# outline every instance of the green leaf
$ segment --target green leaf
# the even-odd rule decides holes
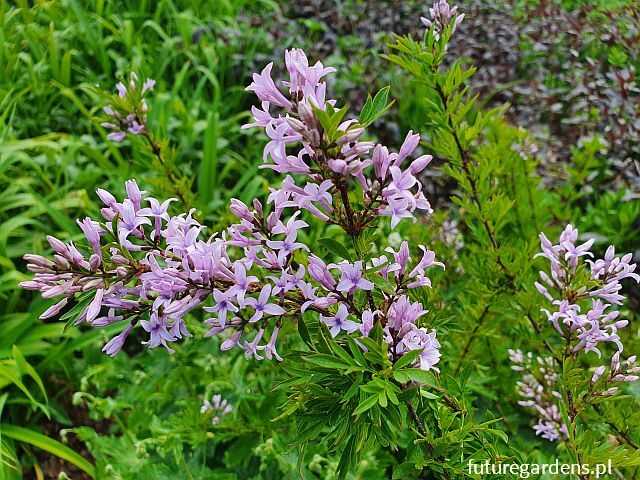
[[[313,344],[309,331],[301,315],[298,319],[298,323],[297,325],[299,334],[303,341],[309,346],[313,346]]]
[[[51,438],[29,429],[9,424],[0,424],[0,430],[2,435],[20,442],[27,443],[50,453],[73,464],[94,478],[96,473],[94,467],[89,461],[60,442]]]
[[[372,100],[371,95],[369,95],[361,111],[359,118],[359,123],[365,128],[370,125],[385,114],[390,109],[394,102],[394,101],[388,103],[388,101],[390,86],[386,86],[379,91]]]
[[[411,368],[409,369],[405,369],[398,371],[407,375],[408,378],[416,382],[427,385],[432,386],[436,386],[435,384],[433,375],[429,372],[418,368]]]
[[[409,352],[405,354],[393,365],[393,370],[397,370],[396,371],[408,366],[414,362],[422,352],[421,348]]]
[[[328,252],[333,253],[348,261],[352,262],[352,258],[350,253],[346,246],[334,239],[325,237],[319,239],[318,243],[325,248]]]
[[[67,312],[61,316],[60,321],[66,321],[63,331],[65,334],[68,330],[82,313],[90,304],[94,297],[91,292],[87,292],[87,293],[80,297],[77,304]]]
[[[348,336],[347,340],[350,351],[352,352],[353,356],[357,363],[366,368],[368,367],[368,363],[365,358],[363,354],[362,349],[357,345],[352,337]]]
[[[367,278],[374,283],[377,288],[388,294],[394,294],[395,290],[394,286],[385,278],[379,275],[374,274],[372,275],[367,275]]]
[[[409,462],[405,462],[397,466],[393,471],[392,480],[405,480],[408,476],[415,475],[419,472],[419,468],[413,463]]]
[[[354,368],[354,365],[349,364],[345,362],[339,358],[328,355],[322,354],[316,354],[302,357],[307,361],[323,367],[329,368],[346,369]]]
[[[356,454],[355,449],[356,437],[355,435],[350,437],[346,445],[343,450],[337,469],[338,475],[338,480],[343,480],[353,467],[355,463]]]
[[[360,402],[360,404],[356,408],[353,413],[353,415],[358,415],[370,409],[378,403],[378,395],[371,395],[364,400]]]
[[[13,356],[21,375],[26,373],[28,375],[35,381],[39,388],[46,402],[48,401],[46,390],[42,381],[40,377],[36,371],[26,360],[20,351],[17,345],[13,344]]]

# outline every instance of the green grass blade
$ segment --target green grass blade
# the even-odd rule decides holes
[[[95,468],[89,461],[60,442],[37,432],[18,426],[6,424],[0,424],[0,430],[3,436],[13,439],[17,441],[27,443],[50,453],[73,464],[94,478],[96,473]]]

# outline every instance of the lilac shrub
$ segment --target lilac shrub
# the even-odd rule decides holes
[[[235,350],[250,361],[279,361],[294,355],[302,362],[287,362],[289,396],[280,418],[296,414],[300,448],[325,436],[334,442],[330,448],[343,451],[338,469],[342,479],[359,453],[377,445],[397,447],[405,418],[414,423],[416,438],[406,441],[407,461],[398,467],[398,479],[429,467],[447,479],[460,472],[465,458],[496,459],[498,439],[506,439],[505,432],[489,426],[498,421],[489,413],[480,423],[466,386],[475,367],[459,365],[451,375],[442,359],[442,324],[427,320],[433,267],[446,268],[431,249],[404,240],[397,227],[433,213],[420,178],[433,156],[419,153],[420,135],[409,131],[397,152],[370,139],[366,129],[389,109],[388,87],[368,99],[357,118],[328,93],[326,78],[337,71],[318,62],[312,65],[301,49],[286,50],[282,70],[269,63],[246,89],[257,97],[259,105],[251,108],[253,119],[243,129],[258,128],[268,136],[261,167],[283,175],[281,182],[247,204],[233,197],[228,208],[236,220],[220,232],[211,231],[199,219],[195,209],[176,214],[173,210],[187,195],[162,200],[149,195],[133,179],[126,182],[124,199],[98,188],[102,216],[77,221],[86,239],[76,244],[48,236],[54,257],[24,256],[35,278],[20,285],[57,301],[40,316],[44,319],[59,316],[69,324],[103,327],[117,323],[122,329],[102,350],[113,357],[137,337],[149,349],[161,347],[174,354],[177,342],[192,335],[194,318],[202,317],[206,337],[215,337],[221,351]],[[510,349],[513,370],[523,374],[517,388],[521,406],[532,409],[539,419],[533,430],[545,440],[566,442],[579,460],[574,421],[581,411],[617,394],[620,383],[637,381],[640,371],[634,355],[623,362],[620,332],[629,322],[620,319],[622,279],[640,280],[628,254],[618,259],[612,246],[602,259],[592,260],[591,241],[577,246],[578,231],[569,225],[555,246],[542,234],[542,255],[551,265],[535,286],[549,303],[543,310],[558,336],[549,343],[529,311],[525,312],[540,342],[550,349],[543,356]],[[443,168],[467,193],[457,199],[462,228],[448,220],[436,237],[453,252],[458,276],[500,275],[480,286],[484,297],[497,284],[523,308],[514,246],[501,239],[509,222],[501,220],[517,202],[501,193],[483,191],[501,185],[504,179],[492,170],[485,174],[486,158],[476,156],[475,141],[500,112],[477,113],[473,124],[461,121],[473,112],[475,98],[463,83],[473,72],[463,71],[460,63],[440,74],[450,38],[464,17],[442,0],[438,0],[422,22],[428,27],[422,44],[402,37],[394,47],[402,56],[388,56],[434,91],[432,124],[438,125],[430,146],[449,162]],[[141,137],[163,166],[163,147],[154,141],[147,126],[147,94],[155,85],[151,79],[139,88],[135,74],[127,85],[117,84],[118,101],[103,111],[112,119],[103,124],[113,142]],[[467,309],[482,311],[460,355],[466,357],[486,318],[514,316],[488,304]],[[234,408],[217,394],[200,408],[217,426]],[[282,333],[296,328],[308,349],[290,354],[282,346]],[[338,234],[316,242],[331,253],[328,258],[307,238],[316,224]],[[585,377],[575,365],[578,360],[606,357],[614,349],[612,357]],[[391,231],[386,248],[375,240],[382,229]],[[287,79],[273,80],[272,71],[286,71]],[[469,264],[469,257],[479,258],[477,267]],[[586,390],[573,388],[582,379]]]
[[[270,139],[264,150],[265,167],[287,175],[279,188],[272,188],[266,204],[255,198],[251,208],[235,198],[229,208],[239,221],[220,233],[210,233],[195,217],[194,210],[176,215],[168,214],[172,198],[161,202],[140,189],[135,180],[126,181],[127,196],[121,200],[101,188],[97,193],[103,204],[100,221],[87,218],[78,222],[86,238],[86,244],[65,243],[51,236],[47,238],[55,253],[53,259],[32,255],[25,256],[35,277],[21,287],[41,291],[44,298],[60,298],[41,318],[56,316],[73,304],[74,323],[101,327],[119,322],[124,327],[121,333],[108,342],[102,350],[110,356],[118,354],[135,328],[148,334],[143,344],[150,348],[163,347],[173,354],[173,343],[191,335],[183,318],[199,306],[208,314],[206,336],[220,336],[222,349],[243,348],[246,358],[283,360],[277,349],[277,337],[283,324],[307,311],[314,312],[334,337],[342,333],[367,336],[375,322],[381,323],[393,362],[414,349],[422,351],[414,363],[424,370],[434,369],[441,356],[435,330],[429,331],[417,321],[427,311],[421,303],[409,301],[408,291],[431,285],[426,269],[444,264],[435,261],[435,253],[420,245],[423,258],[412,264],[408,242],[403,242],[398,251],[387,249],[389,255],[327,264],[298,239],[300,231],[310,226],[302,217],[303,210],[327,223],[338,225],[354,240],[382,217],[390,217],[392,229],[403,219],[431,210],[416,176],[430,163],[431,155],[410,159],[420,141],[419,135],[409,132],[398,153],[363,139],[366,130],[357,119],[344,120],[347,108],[337,109],[337,101],[327,98],[327,86],[322,78],[336,70],[318,63],[311,67],[303,51],[295,48],[284,55],[289,78],[284,92],[277,87],[270,74],[273,64],[268,64],[247,89],[256,93],[262,108],[253,107],[254,122],[244,127],[262,127]],[[111,140],[121,141],[126,130],[134,135],[144,131],[145,120],[108,110],[120,122]],[[148,80],[138,93],[134,75],[128,88],[118,83],[119,96],[144,95],[154,84]],[[374,302],[374,277],[382,278],[391,288],[376,295],[383,300]],[[360,298],[366,298],[368,309],[360,308]]]

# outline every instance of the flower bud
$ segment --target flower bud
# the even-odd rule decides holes
[[[50,235],[46,237],[51,247],[59,254],[63,255],[68,253],[68,249],[67,247],[63,242],[56,238]]]
[[[102,260],[100,256],[96,254],[92,254],[89,259],[90,270],[93,271],[97,271],[100,266],[101,266],[102,262]]]
[[[430,155],[423,155],[417,159],[412,162],[409,168],[410,173],[414,175],[424,170],[428,165],[431,161],[433,157]]]
[[[605,370],[605,366],[599,366],[595,371],[592,377],[591,381],[591,385],[593,386],[603,374]]]
[[[241,219],[251,222],[253,222],[254,218],[249,209],[248,206],[238,199],[232,198],[230,206],[230,210],[232,214]]]
[[[620,366],[620,351],[618,351],[613,355],[611,363],[611,370],[615,372],[616,370],[617,372]]]
[[[298,119],[288,116],[285,118],[289,126],[296,132],[301,134],[305,134],[307,132],[307,128],[305,124],[301,121]]]
[[[125,257],[119,254],[116,254],[111,257],[112,262],[122,265],[127,265],[131,262]]]
[[[109,192],[103,189],[99,188],[96,191],[96,192],[98,196],[103,203],[109,207],[113,208],[116,206],[117,202],[114,196]]]
[[[38,317],[42,320],[47,319],[56,315],[65,307],[68,302],[69,297],[64,298],[64,299],[50,307]]]
[[[232,337],[226,340],[221,344],[220,349],[220,350],[225,351],[226,351],[234,347],[237,343],[242,333],[242,330],[238,330]]]
[[[310,129],[315,129],[317,125],[315,114],[312,109],[311,105],[305,102],[301,102],[298,106],[298,114],[302,122]]]
[[[253,202],[253,204],[255,212],[259,218],[262,218],[263,216],[263,208],[261,203],[258,199],[254,199]]]
[[[336,144],[339,146],[345,145],[352,142],[357,141],[365,132],[364,128],[355,128],[350,130],[349,130],[343,135],[337,139]]]
[[[50,268],[55,264],[43,256],[32,254],[25,254],[23,257],[24,260],[32,264],[37,265],[41,267],[45,267]]]

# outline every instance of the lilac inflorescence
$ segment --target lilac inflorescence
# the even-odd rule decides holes
[[[286,51],[285,60],[289,78],[284,84],[289,90],[283,93],[271,78],[272,62],[259,74],[254,74],[253,83],[246,89],[254,92],[261,102],[261,108],[252,107],[254,122],[242,128],[262,127],[271,140],[264,150],[265,167],[282,173],[306,175],[305,185],[299,185],[288,175],[279,190],[274,190],[270,198],[277,208],[294,207],[305,210],[326,222],[334,222],[335,204],[332,192],[342,187],[348,178],[353,178],[361,190],[363,203],[367,206],[361,218],[354,219],[351,228],[363,227],[377,216],[390,216],[394,228],[402,218],[413,218],[416,210],[431,211],[430,204],[423,195],[421,182],[415,177],[431,162],[431,155],[424,155],[410,162],[406,160],[419,146],[420,137],[412,132],[408,133],[398,153],[390,153],[387,147],[362,139],[366,131],[353,119],[343,121],[337,128],[343,134],[333,142],[327,142],[317,112],[335,108],[336,100],[327,98],[327,87],[322,78],[336,69],[324,67],[320,62],[311,67],[302,49]],[[295,152],[289,152],[286,148],[297,146]],[[343,211],[342,216],[347,216],[353,212]]]
[[[465,16],[464,14],[457,15],[458,5],[451,7],[446,0],[436,0],[432,7],[429,10],[429,18],[425,17],[420,18],[421,22],[428,28],[434,27],[435,40],[439,40],[440,34],[446,26],[449,26],[454,19],[451,31],[452,34],[463,20]]]
[[[212,403],[205,399],[200,410],[201,414],[208,414],[210,411],[212,414],[212,424],[217,425],[220,423],[221,419],[230,414],[233,410],[233,406],[229,404],[227,400],[222,398],[221,394],[217,394],[212,397]]]
[[[116,83],[116,89],[118,92],[118,96],[122,103],[127,105],[126,109],[110,106],[104,107],[103,112],[109,117],[107,121],[101,123],[101,126],[112,132],[107,135],[107,139],[116,142],[121,142],[126,137],[127,133],[134,135],[140,135],[145,133],[146,129],[148,105],[145,97],[148,92],[153,90],[155,85],[155,80],[149,78],[140,86],[138,86],[138,76],[132,71],[128,86],[121,82]]]
[[[640,368],[636,364],[636,357],[632,356],[625,363],[620,360],[623,345],[617,331],[628,325],[628,321],[618,319],[620,312],[612,305],[621,305],[624,298],[620,293],[622,286],[619,282],[628,277],[640,282],[640,277],[635,273],[636,265],[631,263],[632,254],[616,257],[614,246],[609,246],[603,259],[590,260],[594,255],[590,250],[593,244],[593,239],[578,245],[579,231],[568,224],[560,236],[558,244],[553,244],[544,234],[540,234],[542,253],[536,254],[550,261],[550,272],[540,271],[541,283],[535,282],[536,289],[550,301],[554,308],[543,310],[564,343],[565,356],[575,356],[593,350],[600,358],[602,345],[612,344],[616,347],[609,368],[603,365],[596,368],[589,384],[589,389],[583,398],[584,402],[614,395],[618,392],[619,388],[616,384],[622,382],[633,382],[639,379]],[[518,382],[517,392],[526,399],[520,402],[522,406],[534,408],[540,420],[534,428],[537,434],[552,441],[568,437],[557,402],[563,398],[554,388],[560,366],[553,357],[537,358],[537,365],[531,352],[524,356],[520,350],[509,350],[513,370],[524,372],[522,381]]]
[[[419,302],[410,302],[407,291],[432,285],[425,269],[444,265],[435,261],[435,253],[421,246],[422,258],[413,265],[407,242],[378,258],[326,264],[301,239],[300,233],[310,225],[301,218],[304,212],[341,227],[355,238],[382,216],[390,216],[393,227],[404,217],[413,218],[417,210],[431,210],[416,176],[428,165],[431,155],[407,160],[419,144],[419,136],[410,132],[398,153],[390,153],[386,147],[361,140],[365,130],[354,120],[343,121],[337,138],[330,142],[317,116],[337,103],[327,99],[323,77],[335,70],[318,63],[312,67],[301,50],[286,51],[285,61],[289,76],[284,93],[272,81],[270,63],[247,89],[256,93],[262,104],[262,110],[253,107],[255,126],[263,127],[271,140],[264,149],[265,166],[287,175],[278,189],[271,188],[266,205],[254,198],[251,206],[232,198],[229,210],[238,220],[221,233],[208,233],[191,212],[172,215],[168,212],[174,199],[161,201],[142,192],[134,180],[126,181],[126,197],[120,201],[103,189],[96,191],[103,204],[100,222],[87,218],[78,222],[87,240],[82,246],[47,237],[55,253],[53,260],[31,254],[25,257],[36,278],[22,284],[24,288],[41,291],[44,297],[61,299],[42,315],[47,319],[75,307],[75,322],[98,327],[120,322],[125,326],[103,349],[110,356],[118,353],[137,326],[147,348],[163,347],[173,353],[172,343],[190,335],[184,316],[198,307],[206,311],[207,336],[219,336],[221,350],[242,348],[246,358],[282,360],[275,343],[286,320],[313,311],[334,337],[343,334],[367,337],[377,322],[382,327],[392,362],[411,351],[421,350],[414,364],[425,370],[433,369],[441,357],[435,330],[429,331],[418,321],[427,312]],[[384,300],[374,304],[374,274],[384,278],[392,291],[377,292]],[[361,192],[363,208],[356,211],[349,204],[349,196],[355,186]],[[292,174],[305,175],[305,185],[298,185]],[[129,90],[120,85],[121,96],[127,97]],[[282,110],[272,117],[272,106]],[[293,156],[286,150],[299,149]],[[371,307],[363,311],[363,301]]]
[[[509,355],[513,364],[512,369],[519,372],[523,372],[522,380],[517,383],[517,393],[524,399],[517,402],[521,406],[531,408],[535,411],[538,417],[538,423],[533,427],[536,434],[550,441],[555,441],[568,436],[568,431],[563,419],[558,403],[562,398],[561,394],[554,389],[558,376],[556,372],[557,367],[552,357],[534,357],[531,352],[524,355],[522,351],[509,349]]]
[[[614,246],[610,246],[606,251],[604,259],[584,260],[585,257],[594,257],[590,250],[593,240],[577,245],[578,231],[569,224],[561,235],[557,245],[552,244],[544,234],[540,234],[542,253],[535,256],[542,256],[550,261],[550,273],[540,271],[541,283],[535,282],[536,289],[547,298],[555,308],[544,311],[560,336],[570,344],[574,352],[582,350],[595,352],[600,355],[599,345],[604,342],[614,343],[621,352],[623,347],[617,331],[626,326],[628,321],[618,319],[620,312],[613,309],[612,305],[620,305],[624,297],[619,293],[622,287],[620,281],[628,277],[640,282],[640,277],[635,273],[636,265],[631,263],[632,253],[616,258]]]

